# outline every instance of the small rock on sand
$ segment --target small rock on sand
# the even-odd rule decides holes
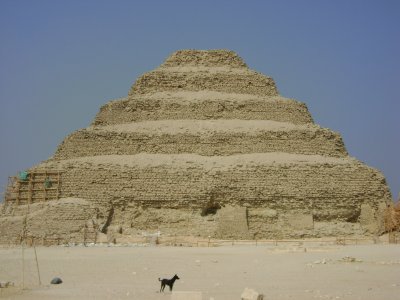
[[[61,284],[62,282],[62,280],[60,278],[56,277],[51,280],[51,284]]]
[[[252,289],[247,288],[246,287],[241,296],[241,300],[263,300],[264,298],[264,296],[256,291]]]

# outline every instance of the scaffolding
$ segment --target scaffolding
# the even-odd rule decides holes
[[[19,205],[36,203],[40,202],[44,202],[48,200],[56,200],[60,198],[61,189],[61,177],[62,171],[35,170],[28,172],[24,172],[24,176],[13,176],[9,177],[4,199],[6,204],[14,204]]]
[[[385,231],[388,232],[389,238],[389,243],[393,243],[396,244],[399,242],[400,232],[400,203],[399,201],[396,205],[392,204],[388,206],[385,212]]]

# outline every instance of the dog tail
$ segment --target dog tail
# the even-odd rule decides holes
[[[159,281],[162,281],[160,280],[162,279],[158,278]]]

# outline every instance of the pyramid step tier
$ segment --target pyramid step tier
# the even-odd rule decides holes
[[[272,120],[297,124],[314,123],[305,103],[277,96],[275,97],[263,97],[245,94],[240,95],[208,91],[203,91],[199,92],[160,92],[137,96],[133,96],[112,101],[101,107],[92,125],[106,125],[127,123],[150,120],[161,120],[194,119],[202,120],[211,119],[233,119],[256,120]]]
[[[180,67],[184,66],[209,67],[221,67],[242,68],[247,68],[247,66],[241,57],[233,51],[221,49],[215,50],[195,50],[179,50],[171,54],[165,61],[162,65],[164,67]]]
[[[192,51],[179,51],[170,56],[162,65],[153,71],[144,74],[133,84],[130,90],[129,95],[168,91],[197,91],[204,90],[243,94],[248,94],[268,96],[277,96],[278,92],[274,80],[270,77],[249,69],[240,57],[232,51],[219,50],[215,51]]]
[[[249,94],[265,96],[279,96],[274,80],[270,77],[264,75],[253,71],[235,71],[221,72],[221,69],[215,69],[210,71],[206,71],[202,69],[194,71],[191,67],[187,72],[182,69],[175,68],[167,69],[169,68],[161,69],[146,73],[137,79],[129,91],[129,95],[142,94],[158,92],[193,91],[199,91],[206,90],[229,93],[245,94]]]
[[[256,120],[170,120],[168,121],[152,121],[104,126],[95,126],[77,131],[66,138],[58,148],[54,156],[55,159],[66,159],[78,157],[116,154],[125,155],[130,155],[143,152],[167,154],[192,153],[209,156],[216,155],[226,156],[236,154],[272,152],[282,152],[304,154],[316,154],[328,156],[345,157],[347,153],[340,135],[330,130],[314,125],[297,125],[290,123]]]
[[[96,207],[106,207],[112,197],[115,210],[141,207],[153,208],[201,210],[211,201],[223,206],[227,205],[247,207],[249,211],[249,224],[258,221],[260,226],[265,226],[269,218],[276,221],[275,215],[263,215],[262,211],[269,209],[287,216],[288,212],[312,216],[311,220],[325,222],[342,222],[355,223],[360,222],[362,206],[366,203],[371,214],[369,221],[378,225],[374,214],[384,206],[390,195],[383,176],[376,170],[368,167],[354,159],[325,157],[316,155],[298,155],[282,153],[235,155],[227,157],[211,157],[189,154],[172,155],[142,154],[127,156],[112,156],[90,157],[42,163],[38,168],[43,169],[62,169],[61,197],[77,197],[93,201]],[[277,233],[282,228],[276,228]]]
[[[283,153],[259,153],[236,155],[221,157],[211,157],[192,154],[141,154],[133,155],[113,155],[89,157],[56,161],[49,161],[41,164],[36,168],[63,170],[62,179],[61,196],[95,199],[103,194],[117,197],[126,197],[140,201],[158,202],[170,206],[179,206],[189,201],[196,206],[201,206],[200,202],[209,200],[205,195],[212,192],[221,194],[219,201],[225,202],[249,202],[259,205],[267,201],[271,207],[290,205],[294,208],[301,209],[310,204],[311,199],[315,199],[321,209],[325,206],[333,205],[345,209],[361,203],[378,203],[387,196],[388,190],[384,183],[384,178],[380,172],[363,164],[352,158],[338,158],[315,155],[303,155]],[[342,200],[347,202],[340,204]]]

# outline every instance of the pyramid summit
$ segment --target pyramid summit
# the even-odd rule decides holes
[[[164,67],[194,66],[215,67],[247,68],[247,66],[241,57],[238,56],[234,51],[226,50],[179,50],[170,55],[166,60],[161,66]]]
[[[159,231],[164,235],[172,235],[243,239],[256,238],[290,238],[380,234],[383,229],[383,213],[391,198],[384,176],[378,171],[349,156],[340,134],[315,124],[305,104],[296,100],[280,96],[273,79],[250,69],[236,53],[226,50],[181,50],[172,54],[156,69],[140,76],[132,86],[127,97],[111,101],[102,106],[89,127],[75,131],[64,139],[51,158],[10,179],[5,201],[0,210],[0,243],[16,243],[26,236],[49,243],[92,241],[118,227],[118,237],[130,238],[145,232],[150,233]]]
[[[265,96],[277,96],[278,94],[275,84],[272,78],[263,75],[249,69],[239,56],[232,51],[222,50],[198,51],[200,50],[182,50],[174,53],[158,68],[141,76],[135,83],[130,90],[129,95],[140,94],[144,94],[154,92],[173,92],[185,90],[196,91],[210,90],[219,92],[258,95]]]

